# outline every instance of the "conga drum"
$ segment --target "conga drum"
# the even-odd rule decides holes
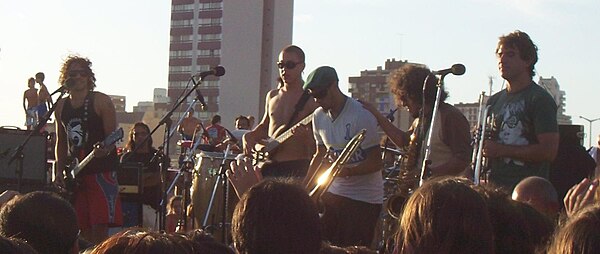
[[[214,236],[216,240],[225,243],[226,239],[222,239],[223,229],[230,230],[230,226],[231,220],[235,206],[239,200],[235,193],[232,186],[227,182],[224,173],[229,167],[230,162],[235,159],[235,155],[228,156],[225,160],[224,168],[219,170],[224,158],[224,153],[203,151],[196,155],[196,164],[193,171],[192,190],[191,189],[194,220],[194,227],[203,229]],[[223,212],[226,211],[226,219],[223,221]],[[225,220],[225,225],[222,224]],[[211,204],[211,197],[213,198]]]

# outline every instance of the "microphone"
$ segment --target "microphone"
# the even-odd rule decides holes
[[[207,76],[212,75],[219,77],[224,75],[225,73],[225,68],[221,66],[216,66],[211,70],[198,73],[195,75],[194,76],[194,77],[202,79]]]
[[[203,95],[202,95],[200,90],[198,89],[196,89],[196,97],[199,101],[201,105],[201,108],[204,110],[206,106],[206,105]]]
[[[49,95],[52,96],[57,93],[64,93],[66,92],[75,85],[75,80],[70,78],[67,78],[63,84],[56,90]]]
[[[464,74],[466,70],[464,65],[457,63],[459,64],[455,64],[450,68],[436,71],[432,71],[432,74],[444,76],[451,73],[458,76],[458,75],[462,75]]]

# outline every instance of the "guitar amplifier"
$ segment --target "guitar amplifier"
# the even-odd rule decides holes
[[[146,168],[141,162],[128,162],[126,163],[121,163],[119,168],[117,172],[117,177],[119,185],[119,192],[122,194],[130,194],[136,196],[140,196],[143,192],[143,181],[142,179],[143,173]]]
[[[25,186],[44,186],[47,182],[48,171],[47,158],[47,132],[41,133],[34,133],[26,144],[23,149],[22,172],[21,184]],[[0,130],[0,183],[4,186],[17,184],[18,179],[16,171],[19,160],[17,157],[9,166],[8,162],[16,150],[27,138],[31,131],[22,130],[17,128],[10,128],[2,127]]]

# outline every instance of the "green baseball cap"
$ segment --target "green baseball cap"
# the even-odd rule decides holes
[[[309,74],[305,83],[303,87],[304,90],[310,89],[323,88],[327,87],[334,81],[339,81],[337,74],[334,68],[327,66],[321,66],[316,69]]]

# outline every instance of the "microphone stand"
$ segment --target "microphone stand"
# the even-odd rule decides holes
[[[436,86],[436,95],[432,114],[427,135],[426,142],[424,148],[424,155],[422,165],[421,173],[421,177],[419,182],[419,186],[423,186],[424,180],[432,173],[428,170],[431,163],[430,157],[431,155],[431,141],[433,133],[433,129],[436,123],[436,118],[438,111],[439,105],[441,98],[441,89],[444,85],[444,78],[448,73],[441,75]],[[425,78],[423,85],[423,105],[421,111],[422,118],[425,114],[425,93],[426,85],[430,75]],[[425,128],[423,124],[420,128]],[[424,119],[420,119],[420,121]]]
[[[8,161],[7,166],[11,165],[16,159],[16,163],[15,174],[17,178],[17,191],[22,192],[23,163],[24,157],[23,150],[25,146],[29,141],[34,134],[39,133],[42,127],[46,125],[48,120],[50,116],[55,111],[57,103],[54,103],[46,114],[42,116],[40,120],[33,130],[29,133],[27,137],[15,150]],[[52,93],[60,93],[60,94],[57,100],[58,102],[65,95],[66,91],[62,86]],[[58,118],[55,124],[60,124]],[[62,170],[61,168],[56,170]]]

